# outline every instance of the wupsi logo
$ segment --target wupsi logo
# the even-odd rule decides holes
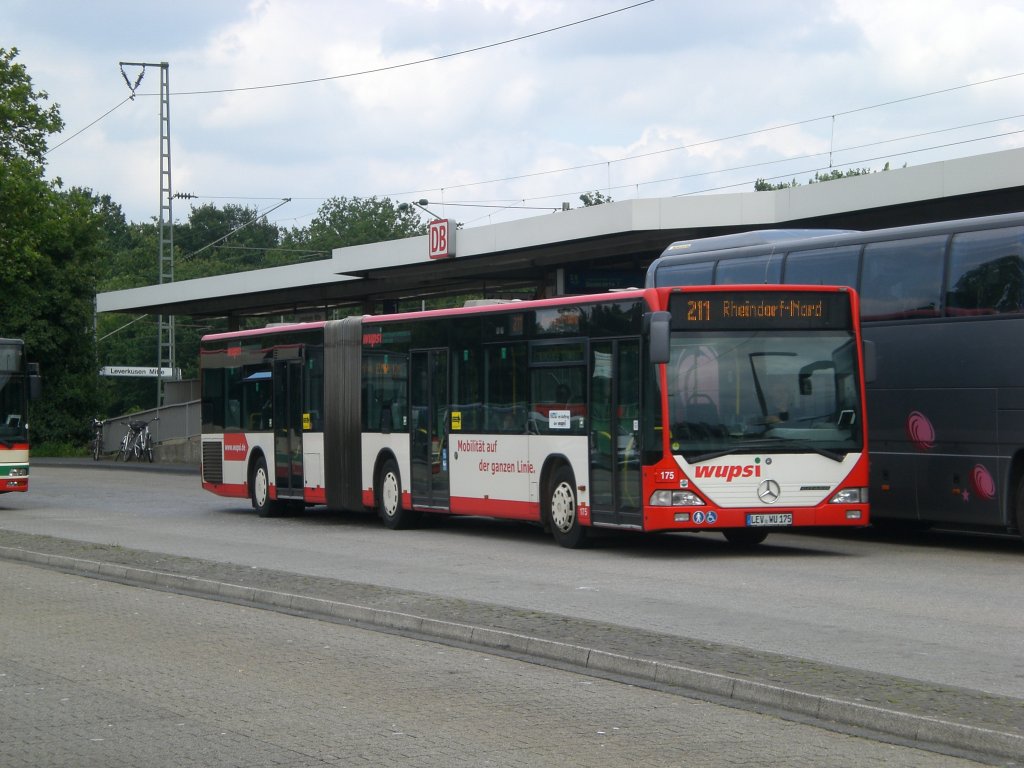
[[[723,479],[727,482],[731,482],[737,478],[761,478],[761,467],[759,463],[747,465],[719,465],[713,466],[703,465],[694,467],[694,475],[696,479]]]

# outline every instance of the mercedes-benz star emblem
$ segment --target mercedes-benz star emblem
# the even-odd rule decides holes
[[[781,490],[779,484],[773,480],[764,480],[758,487],[757,496],[764,504],[773,504],[778,500],[781,494]]]

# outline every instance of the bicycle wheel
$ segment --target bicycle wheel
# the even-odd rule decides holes
[[[150,436],[147,436],[145,443],[144,453],[149,463],[154,463],[154,449],[152,439]]]
[[[93,438],[92,444],[92,456],[94,460],[99,460],[101,452],[102,437],[98,435]]]

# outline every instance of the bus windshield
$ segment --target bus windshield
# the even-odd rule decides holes
[[[21,343],[14,344],[5,342],[0,347],[0,440],[5,442],[16,441],[23,441],[27,439],[27,420],[25,411],[26,395]]]
[[[848,453],[862,450],[861,407],[859,392],[855,339],[852,333],[833,329],[822,331],[788,331],[784,334],[764,330],[675,332],[672,336],[670,361],[667,368],[672,451],[692,463],[724,455],[754,451],[793,452],[813,451],[840,460]]]

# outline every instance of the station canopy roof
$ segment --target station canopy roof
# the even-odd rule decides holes
[[[673,241],[759,229],[804,228],[871,229],[1024,210],[1024,149],[1015,149],[771,191],[697,195],[666,198],[626,200],[456,231],[454,258],[430,259],[427,236],[335,249],[330,259],[98,294],[96,311],[206,316],[313,312],[370,301],[507,289],[537,284],[541,276],[560,270],[593,276],[608,273],[635,275],[642,282],[644,269]]]

